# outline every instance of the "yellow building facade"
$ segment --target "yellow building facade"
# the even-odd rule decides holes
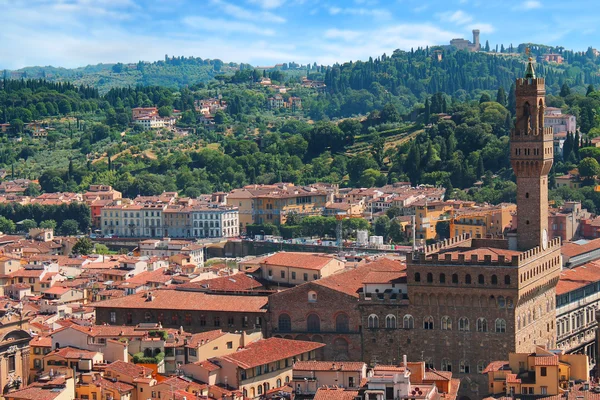
[[[488,375],[489,388],[491,394],[551,396],[561,395],[569,390],[569,381],[587,381],[589,377],[589,361],[587,355],[581,354],[565,354],[561,351],[549,350],[537,345],[535,353],[509,353],[509,362],[503,361],[496,361],[491,363],[484,372]]]

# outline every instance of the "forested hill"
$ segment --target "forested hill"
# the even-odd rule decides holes
[[[240,68],[240,65],[233,63],[226,64],[220,60],[212,60],[193,57],[165,57],[165,61],[147,62],[142,62],[127,64],[120,63],[114,64],[100,64],[71,69],[51,67],[29,67],[14,71],[4,70],[4,78],[44,79],[48,81],[67,81],[77,85],[93,86],[101,93],[105,93],[112,88],[143,85],[144,86],[161,86],[176,89],[190,85],[208,81],[218,74],[229,73]]]
[[[350,62],[328,68],[324,75],[324,80],[332,96],[323,106],[329,116],[346,116],[350,108],[354,114],[366,111],[355,108],[355,104],[363,104],[365,108],[372,102],[392,102],[401,110],[408,112],[415,103],[423,102],[426,97],[438,92],[443,92],[459,101],[479,98],[482,91],[494,91],[501,87],[508,91],[516,78],[522,76],[526,59],[524,52],[525,45],[521,45],[511,53],[482,52],[474,53],[444,49],[422,49],[408,52],[396,50],[390,57],[386,55],[366,61]],[[600,58],[590,51],[578,53],[562,50],[565,63],[559,64],[542,62],[535,65],[538,76],[545,77],[548,93],[557,94],[565,82],[577,93],[585,93],[589,83],[597,86],[600,82]],[[549,48],[539,46],[541,54]]]

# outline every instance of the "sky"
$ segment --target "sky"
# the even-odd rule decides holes
[[[568,49],[584,50],[591,46],[600,48],[600,32],[597,28],[600,12],[595,0],[258,0],[0,0],[0,69],[16,69],[29,66],[77,67],[100,63],[151,61],[163,59],[165,55],[191,56],[263,66],[284,62],[330,64],[365,59],[391,53],[396,49],[408,50],[421,46],[445,44],[452,38],[472,38],[471,29],[480,29],[482,44],[488,39],[491,47],[528,42],[563,46]]]

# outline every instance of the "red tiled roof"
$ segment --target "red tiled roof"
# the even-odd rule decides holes
[[[66,287],[58,286],[54,286],[50,288],[43,291],[42,293],[45,294],[62,295],[70,291],[71,290],[75,290],[77,289]]]
[[[188,343],[186,347],[197,347],[203,342],[205,343],[226,335],[226,333],[219,329],[220,330],[215,330],[194,334],[188,339]]]
[[[322,387],[317,390],[313,400],[353,400],[357,397],[359,392],[356,390],[348,390],[340,388],[334,388]]]
[[[506,377],[506,383],[521,383],[521,379],[518,379],[516,374],[507,374]]]
[[[115,298],[90,304],[93,307],[101,307],[135,309],[191,310],[204,311],[241,312],[266,312],[266,307],[268,300],[268,296],[249,296],[209,294],[202,292],[190,292],[162,289],[158,289],[119,298]],[[151,292],[153,301],[149,301],[146,295]]]
[[[209,372],[215,371],[221,368],[220,366],[214,363],[209,360],[203,360],[205,361],[198,362],[197,365],[198,365]]]
[[[238,273],[233,275],[220,277],[182,284],[177,286],[176,290],[185,289],[192,289],[205,290],[209,289],[215,291],[235,291],[256,289],[262,287],[262,284],[256,280],[254,278],[243,273]]]
[[[359,297],[358,291],[362,289],[364,280],[368,274],[374,271],[402,271],[406,269],[405,265],[397,261],[386,258],[380,258],[375,261],[360,266],[354,269],[337,273],[311,283],[338,291],[357,298]]]
[[[30,340],[30,346],[35,347],[52,347],[52,338],[49,336],[36,336]]]
[[[131,377],[144,377],[152,375],[152,370],[149,368],[119,360],[112,363],[107,366],[105,370]]]
[[[118,391],[119,393],[123,393],[135,390],[135,386],[122,382],[118,381],[114,382],[108,379],[100,377],[99,379],[94,381],[95,384],[103,388],[106,388]]]
[[[509,362],[507,361],[493,361],[485,368],[483,372],[484,374],[486,373],[503,370],[509,370]]]
[[[561,271],[559,281],[556,288],[556,294],[561,295],[586,286],[594,282],[600,281],[600,261],[595,261],[570,269],[565,269]]]
[[[69,359],[77,359],[81,358],[86,359],[91,359],[98,354],[102,354],[92,351],[88,351],[70,347],[65,347],[53,351],[47,354],[46,357],[57,355],[64,358]]]
[[[228,361],[242,368],[246,369],[288,358],[312,351],[325,346],[325,344],[313,342],[275,338],[269,338],[252,343],[235,353],[220,357],[218,359]]]
[[[10,393],[9,397],[12,399],[35,400],[52,400],[61,395],[62,395],[64,390],[60,391],[56,391],[48,389],[43,389],[42,387],[33,385],[23,389],[15,391]]]
[[[555,366],[559,365],[559,360],[558,356],[554,355],[555,356],[536,356],[534,359],[534,365],[537,366]]]
[[[370,272],[364,279],[363,283],[368,284],[393,283],[397,283],[402,281],[406,283],[406,272],[394,272],[382,271],[380,272]]]
[[[451,380],[452,378],[452,372],[444,371],[438,371],[429,369],[425,373],[424,378],[423,376],[423,381],[432,381],[447,380]]]
[[[366,364],[362,362],[344,362],[322,361],[297,361],[292,368],[296,371],[362,371]]]
[[[261,263],[261,265],[272,265],[315,270],[320,270],[333,260],[336,258],[332,255],[328,254],[316,253],[288,252],[280,252],[264,259]]]
[[[572,257],[586,253],[595,250],[600,249],[600,237],[589,241],[583,244],[579,244],[576,242],[565,243],[561,248],[562,255],[568,257]]]

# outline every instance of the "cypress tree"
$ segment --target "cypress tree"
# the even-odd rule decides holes
[[[510,90],[508,94],[508,108],[511,114],[515,116],[516,110],[516,92],[515,94],[516,88],[514,82],[513,82],[511,86]]]
[[[500,86],[497,93],[496,102],[506,107],[507,102],[506,93],[503,87],[501,86]]]

